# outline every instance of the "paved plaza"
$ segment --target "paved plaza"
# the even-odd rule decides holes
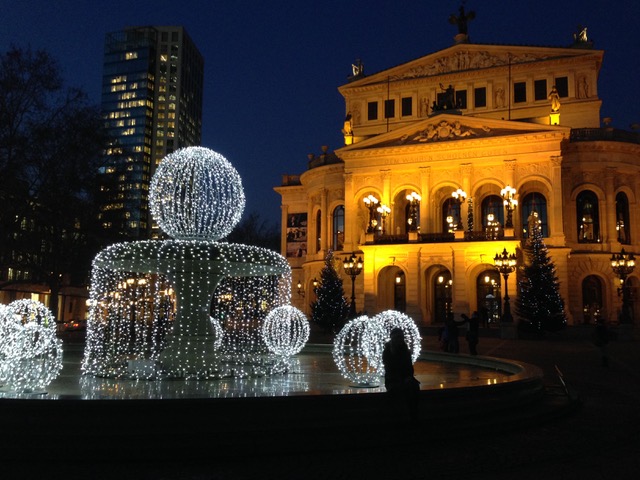
[[[446,422],[420,421],[408,429],[362,424],[346,417],[332,433],[318,430],[318,436],[303,427],[273,431],[271,437],[256,436],[257,442],[249,438],[236,449],[218,449],[220,432],[211,430],[212,448],[202,450],[197,457],[179,455],[178,438],[163,438],[168,448],[156,454],[140,448],[140,455],[131,455],[132,443],[114,436],[128,451],[113,455],[113,449],[101,457],[99,453],[88,460],[78,453],[77,437],[68,446],[68,453],[41,463],[3,457],[4,478],[58,478],[192,480],[217,479],[356,479],[360,478],[419,479],[457,478],[476,479],[636,479],[640,466],[640,347],[639,341],[614,341],[609,345],[610,368],[601,367],[599,353],[588,339],[562,335],[533,340],[503,340],[492,335],[480,337],[479,355],[511,359],[536,365],[544,372],[547,403],[554,404],[554,397],[569,408],[543,410],[526,420],[508,410],[496,425],[479,420],[476,427],[456,421],[455,415]],[[562,373],[575,402],[567,402],[558,377],[556,366]],[[426,334],[422,349],[437,350],[436,338]],[[49,448],[44,441],[37,445],[23,445],[37,458],[39,448]],[[460,419],[469,419],[469,412],[460,411]],[[420,408],[428,410],[431,406],[423,401]],[[176,445],[176,455],[171,455],[171,445]],[[467,353],[463,341],[461,356]],[[295,421],[296,411],[289,412]]]

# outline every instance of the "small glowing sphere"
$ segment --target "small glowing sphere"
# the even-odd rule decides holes
[[[382,361],[382,353],[386,334],[380,322],[364,315],[356,318],[348,322],[335,337],[333,352],[334,361],[343,377],[358,384],[378,384],[380,376],[385,372]]]
[[[373,318],[379,321],[385,330],[386,338],[388,339],[393,328],[400,328],[403,332],[405,341],[411,353],[412,358],[412,362],[415,362],[419,356],[421,351],[421,336],[418,328],[414,320],[405,314],[394,310],[387,310],[376,315]]]
[[[296,308],[290,305],[285,305],[274,308],[267,316],[262,326],[262,333],[263,339],[269,350],[277,355],[287,357],[292,356],[300,352],[308,340],[310,331],[309,323],[303,312]]]
[[[188,147],[176,151],[170,154],[161,161],[151,181],[149,200],[151,212],[154,219],[165,233],[174,238],[188,240],[216,240],[226,237],[240,220],[245,206],[245,198],[240,176],[234,167],[224,156],[204,147]]]

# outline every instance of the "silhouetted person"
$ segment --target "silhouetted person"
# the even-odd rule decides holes
[[[471,317],[462,314],[462,316],[468,324],[468,329],[466,335],[466,339],[468,344],[469,350],[470,355],[477,355],[477,346],[479,339],[479,325],[480,321],[479,316],[477,311],[474,311]]]
[[[410,351],[404,339],[404,333],[402,329],[395,327],[390,334],[390,339],[385,345],[382,357],[385,370],[384,380],[386,389],[389,394],[392,407],[404,413],[407,419],[415,419],[417,415],[420,384],[415,378],[413,364]]]
[[[597,320],[595,328],[593,334],[593,342],[595,346],[599,348],[601,356],[601,364],[604,368],[609,366],[607,347],[609,341],[609,333],[604,320],[600,318]]]
[[[459,341],[458,337],[459,333],[458,326],[462,325],[466,322],[464,320],[460,321],[455,321],[453,315],[454,314],[449,314],[445,322],[445,326],[446,332],[448,339],[448,353],[459,353]]]

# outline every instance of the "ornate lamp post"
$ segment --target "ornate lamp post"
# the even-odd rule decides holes
[[[505,228],[513,228],[512,217],[513,210],[514,210],[518,203],[518,202],[515,198],[516,193],[516,189],[508,185],[500,191],[507,213],[505,224]]]
[[[409,231],[417,231],[418,217],[418,207],[420,203],[421,199],[420,195],[414,191],[406,196],[409,203],[409,217],[407,220],[409,227]]]
[[[374,233],[377,222],[375,218],[376,205],[380,202],[374,195],[371,194],[366,197],[363,200],[365,204],[369,211],[369,221],[367,231],[367,233]]]
[[[385,234],[385,221],[386,217],[390,214],[391,210],[387,205],[383,204],[382,204],[378,207],[377,208],[377,212],[380,214],[381,220],[380,230],[383,235]]]
[[[502,253],[497,253],[494,259],[494,263],[500,273],[503,275],[505,287],[504,302],[502,321],[505,322],[513,322],[513,318],[511,314],[508,292],[508,276],[516,269],[517,259],[515,253],[509,254],[505,247]]]
[[[465,201],[467,197],[467,193],[462,190],[459,187],[456,191],[452,192],[452,196],[458,204],[458,208],[459,214],[458,223],[456,227],[457,230],[463,230],[462,219],[462,213],[461,206]]]
[[[635,258],[633,253],[627,254],[623,248],[618,254],[612,254],[611,260],[611,265],[614,272],[620,279],[622,298],[622,311],[620,317],[620,323],[632,323],[633,318],[631,304],[630,291],[626,279],[633,271],[635,267]]]
[[[352,253],[350,257],[345,257],[343,261],[343,266],[345,273],[351,277],[352,285],[351,303],[349,310],[349,318],[356,318],[356,308],[355,285],[355,281],[357,276],[362,272],[363,266],[363,261],[361,257],[356,258],[355,253]]]

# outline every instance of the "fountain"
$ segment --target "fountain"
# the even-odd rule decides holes
[[[115,244],[100,252],[93,261],[86,346],[82,369],[85,374],[118,378],[210,378],[255,376],[280,372],[286,367],[268,349],[261,334],[261,325],[271,309],[290,302],[290,268],[283,256],[263,248],[219,241],[231,232],[241,217],[245,202],[241,181],[236,169],[222,156],[204,147],[190,147],[173,152],[161,162],[152,179],[149,199],[152,215],[160,228],[170,239]]]

